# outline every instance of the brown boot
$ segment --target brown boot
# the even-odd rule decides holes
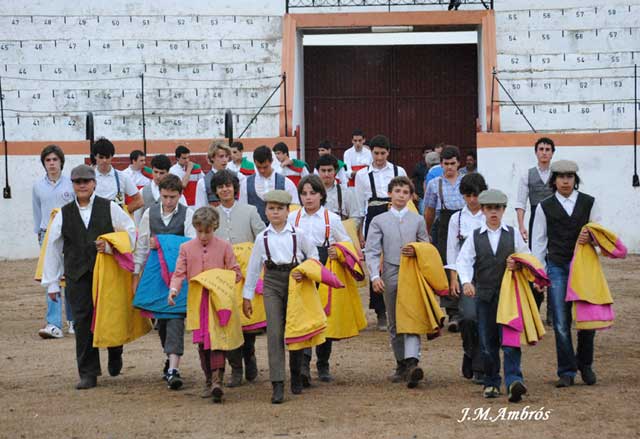
[[[420,368],[418,363],[418,359],[410,358],[405,360],[407,367],[406,374],[407,388],[414,388],[418,386],[419,382],[423,379],[424,375],[422,368]]]
[[[212,395],[212,382],[210,377],[208,380],[207,378],[205,385],[202,390],[201,395],[200,393],[201,398],[210,398]]]
[[[212,371],[212,387],[211,394],[213,402],[218,404],[223,402],[222,400],[224,393],[222,388],[223,386],[224,370],[223,368]]]

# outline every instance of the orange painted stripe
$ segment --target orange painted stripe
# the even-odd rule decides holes
[[[89,155],[89,141],[24,141],[8,142],[9,155],[39,155],[42,149],[49,144],[55,144],[61,147],[67,155],[82,154]],[[176,146],[181,145],[187,146],[194,153],[206,153],[212,141],[225,139],[177,139],[173,140],[147,140],[147,154],[166,154],[171,156],[174,154]],[[250,152],[254,150],[259,146],[266,145],[270,148],[278,142],[284,142],[290,150],[296,150],[297,146],[297,139],[294,137],[274,137],[272,138],[258,138],[236,139],[243,143],[245,152]],[[117,155],[127,154],[135,149],[143,149],[142,140],[113,140],[116,150]]]
[[[533,147],[538,139],[542,137],[547,137],[552,139],[556,146],[604,146],[627,145],[633,145],[633,131],[625,131],[623,132],[597,133],[484,133],[486,132],[477,133],[477,148],[524,147]]]

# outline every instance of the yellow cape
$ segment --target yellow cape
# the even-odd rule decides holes
[[[209,291],[208,321],[211,346],[211,350],[219,350],[228,351],[240,347],[244,342],[240,320],[240,308],[239,301],[236,295],[235,284],[236,275],[235,271],[222,269],[209,269],[190,279],[187,300],[186,330],[193,330],[200,329],[200,307],[204,287]]]
[[[140,310],[133,307],[132,275],[133,267],[133,261],[129,236],[127,232],[115,232],[99,236],[98,239],[106,241],[111,246],[113,254],[101,253],[97,254],[93,275],[92,293],[94,306],[93,337],[93,346],[99,348],[119,346],[130,342],[142,336],[151,330],[150,321],[140,315]]]
[[[515,253],[510,256],[522,265],[522,269],[515,271],[505,270],[500,289],[497,313],[497,323],[512,329],[503,330],[503,337],[502,344],[508,346],[519,347],[520,343],[535,344],[541,339],[545,332],[534,297],[531,290],[530,283],[534,281],[542,286],[548,285],[548,279],[540,261],[531,254]]]
[[[414,247],[416,253],[416,257],[401,256],[398,281],[396,308],[396,325],[398,334],[424,334],[436,336],[443,324],[444,316],[434,292],[441,294],[448,293],[448,280],[438,251],[432,244],[415,242],[408,244]]]
[[[35,274],[33,278],[37,281],[41,281],[42,277],[44,262],[46,251],[48,245],[49,233],[53,220],[57,214],[60,210],[60,208],[56,208],[51,211],[50,218],[48,223],[47,230],[43,239],[40,251]],[[59,281],[62,288],[66,285],[63,279]]]
[[[327,315],[327,328],[325,332],[326,338],[341,339],[357,336],[367,325],[367,323],[358,290],[356,279],[353,273],[360,279],[364,278],[364,271],[354,246],[351,242],[341,242],[336,245],[338,260],[327,259],[326,268],[333,273],[344,284],[344,288],[334,288],[322,283],[318,289],[322,305]]]
[[[290,272],[301,272],[304,276],[302,281],[298,282],[289,275],[288,300],[287,304],[285,328],[285,342],[290,350],[298,350],[324,343],[326,339],[324,332],[327,326],[327,318],[318,293],[316,289],[316,282],[328,283],[336,287],[341,286],[337,278],[318,261],[314,259],[308,259]]]
[[[251,301],[253,313],[251,317],[247,318],[244,313],[240,313],[241,324],[244,331],[251,331],[266,327],[266,315],[262,293],[261,295],[256,293]],[[238,303],[242,303],[242,292],[245,282],[247,272],[247,268],[254,244],[250,242],[246,242],[233,245],[233,250],[241,270],[243,278],[240,282],[236,283],[235,289]]]
[[[573,317],[576,322],[576,329],[603,329],[612,326],[614,318],[613,306],[613,299],[601,266],[599,258],[594,246],[589,244],[583,245],[577,244],[571,264],[567,288],[567,300],[573,302],[572,311]],[[591,222],[585,225],[582,230],[587,230],[604,255],[613,258],[626,258],[627,250],[615,233],[596,223]]]

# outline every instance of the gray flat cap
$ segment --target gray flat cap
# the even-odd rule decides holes
[[[495,189],[489,189],[480,193],[478,200],[481,205],[506,205],[508,200],[507,196],[502,191]]]
[[[95,172],[93,168],[85,164],[81,164],[72,169],[71,173],[70,178],[73,181],[77,179],[93,180],[97,179],[96,178]]]
[[[551,163],[550,169],[552,173],[574,173],[574,174],[578,172],[579,168],[576,162],[569,160],[558,160]]]
[[[265,194],[264,199],[265,203],[267,202],[271,202],[286,205],[291,204],[292,198],[288,192],[284,190],[273,190]]]
[[[430,151],[425,157],[425,163],[428,165],[432,166],[436,165],[440,163],[440,154],[434,151]]]

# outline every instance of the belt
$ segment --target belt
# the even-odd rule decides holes
[[[299,264],[294,263],[284,264],[277,264],[272,261],[268,260],[269,261],[266,261],[264,265],[267,270],[270,270],[282,272],[289,272]]]

